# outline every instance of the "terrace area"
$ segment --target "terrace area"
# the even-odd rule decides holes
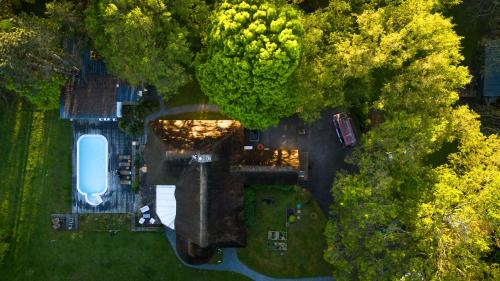
[[[120,177],[114,173],[119,167],[119,155],[131,155],[132,151],[132,141],[134,140],[122,132],[118,127],[118,122],[79,121],[72,122],[73,131],[72,170],[72,213],[124,213],[133,212],[135,200],[135,195],[131,188],[131,185],[124,185],[120,184]],[[103,203],[95,207],[90,205],[85,201],[85,197],[79,193],[76,186],[77,176],[77,167],[76,163],[77,159],[77,141],[79,137],[86,134],[96,134],[104,136],[108,141],[109,145],[108,152],[108,158],[109,162],[107,174],[108,178],[108,190],[102,195]]]
[[[109,74],[105,64],[94,52],[86,51],[81,54],[80,59],[80,71],[72,77],[68,81],[61,97],[60,116],[62,119],[79,120],[84,120],[115,119],[121,117],[121,105],[132,104],[136,105],[142,92],[138,87],[133,87]]]

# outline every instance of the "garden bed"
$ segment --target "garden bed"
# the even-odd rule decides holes
[[[79,216],[79,227],[80,231],[130,231],[130,216],[127,214],[85,214]]]

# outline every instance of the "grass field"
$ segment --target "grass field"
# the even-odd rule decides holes
[[[328,276],[332,273],[330,267],[323,259],[323,254],[326,244],[323,234],[326,219],[316,202],[308,193],[304,196],[300,196],[291,188],[287,190],[264,186],[255,188],[256,207],[255,212],[256,223],[247,229],[247,247],[238,250],[239,259],[253,269],[264,274],[275,277],[295,277]],[[268,230],[287,231],[288,241],[288,250],[284,256],[280,256],[276,251],[267,248],[267,234]],[[302,203],[302,218],[288,228],[285,227],[285,208],[294,206],[298,202]],[[263,198],[273,198],[275,203],[268,205],[263,202]]]
[[[179,263],[163,233],[133,233],[127,230],[112,232],[95,231],[84,224],[96,224],[94,220],[87,218],[83,220],[83,230],[74,233],[53,231],[50,226],[50,213],[55,212],[69,212],[71,204],[71,129],[69,121],[60,121],[56,112],[48,113],[32,112],[30,107],[18,102],[7,103],[0,101],[0,158],[0,227],[8,229],[11,246],[0,269],[0,280],[32,280],[36,281],[55,280],[230,280],[243,280],[242,276],[233,273],[200,271],[187,268]]]
[[[168,108],[184,105],[193,104],[205,104],[209,102],[208,97],[202,92],[200,87],[196,79],[194,79],[185,86],[179,89],[179,93],[166,102],[165,106]]]

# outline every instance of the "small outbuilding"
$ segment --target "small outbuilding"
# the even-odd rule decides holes
[[[485,48],[483,82],[483,97],[487,103],[494,102],[500,97],[500,39],[496,40],[489,40],[486,44]]]

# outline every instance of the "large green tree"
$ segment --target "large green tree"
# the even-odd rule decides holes
[[[207,40],[208,48],[206,56],[200,56],[201,63],[197,67],[197,76],[203,91],[218,105],[225,114],[240,121],[248,128],[264,128],[278,123],[281,118],[292,115],[296,110],[297,104],[296,91],[290,89],[290,81],[299,64],[302,51],[302,37],[304,33],[302,15],[297,9],[283,1],[244,0],[227,0],[222,2],[217,6],[211,22],[211,28]]]
[[[58,27],[58,32],[62,39],[63,40],[82,40],[85,36],[84,15],[83,16],[84,8],[83,9],[84,3],[78,2],[60,0],[47,3],[45,13],[47,17],[54,25]]]
[[[443,2],[428,0],[408,0],[404,1],[389,1],[384,5],[367,5],[355,17],[356,22],[349,34],[342,37],[330,52],[332,63],[340,73],[345,101],[359,100],[355,106],[377,111],[384,120],[362,137],[362,146],[355,151],[351,160],[360,170],[354,174],[343,174],[337,179],[332,191],[335,202],[332,206],[332,219],[328,224],[326,232],[329,247],[324,256],[333,266],[336,280],[390,280],[394,279],[415,280],[427,279],[446,280],[494,279],[498,261],[485,261],[498,245],[498,235],[495,229],[498,224],[498,204],[494,204],[498,192],[497,175],[481,180],[472,176],[476,171],[463,169],[466,162],[470,166],[480,163],[485,172],[477,175],[483,178],[498,167],[498,139],[493,136],[487,139],[480,134],[473,115],[463,108],[452,108],[458,97],[456,90],[468,82],[467,70],[459,65],[462,59],[460,52],[460,38],[454,33],[449,19],[436,12]],[[434,167],[426,161],[430,153],[439,153],[444,143],[455,140],[459,143],[459,153],[450,155],[449,162],[446,166]],[[353,81],[363,81],[361,91],[354,91],[347,87]],[[471,220],[467,221],[459,213],[466,214]]]
[[[500,141],[496,135],[485,137],[480,132],[477,116],[464,106],[453,110],[448,120],[449,140],[458,145],[457,152],[449,153],[442,165],[433,166],[426,163],[426,153],[413,153],[409,150],[388,154],[377,149],[364,147],[355,153],[354,162],[359,166],[359,173],[341,175],[337,180],[332,191],[335,201],[331,209],[332,220],[327,225],[326,232],[328,247],[324,257],[332,263],[335,280],[498,280],[500,262],[498,258],[500,214]]]
[[[451,104],[457,99],[456,95],[440,95],[444,91],[451,91],[467,81],[466,68],[457,66],[462,58],[459,51],[460,39],[454,32],[450,20],[435,12],[445,2],[434,0],[407,0],[403,1],[367,0],[353,1],[331,0],[329,6],[306,16],[307,34],[305,38],[304,55],[296,79],[300,91],[309,93],[303,96],[303,116],[307,119],[314,119],[324,107],[342,106],[351,109],[361,120],[365,120],[370,110],[375,108],[389,112],[393,111],[389,104],[391,99],[400,101],[402,96],[412,93],[414,99],[407,99],[406,107],[415,111],[441,107],[422,105],[413,108],[412,100],[418,101],[419,91],[426,91],[436,95],[426,100]],[[435,71],[434,75],[426,75],[428,71]],[[405,82],[413,80],[413,86]],[[455,2],[446,0],[447,4]],[[396,108],[402,104],[396,103]]]
[[[188,35],[188,40],[192,50],[199,51],[206,42],[208,33],[209,19],[211,11],[211,6],[208,5],[205,0],[171,0],[167,2],[170,5],[174,18],[176,18],[181,25],[186,26],[189,32]]]
[[[485,136],[479,131],[480,123],[476,120],[478,116],[470,111],[465,107],[460,107],[453,112],[452,128],[457,136],[458,151],[448,156],[449,162],[434,169],[435,183],[430,191],[431,197],[418,206],[418,214],[415,219],[415,238],[417,242],[417,251],[422,254],[411,263],[413,272],[423,272],[434,279],[440,280],[498,280],[500,276],[500,262],[497,252],[500,244],[500,140],[496,135]]]
[[[39,109],[44,110],[54,109],[58,107],[61,88],[65,81],[65,76],[72,70],[72,66],[64,58],[64,54],[60,46],[60,39],[58,35],[58,26],[53,21],[33,16],[21,15],[3,21],[0,25],[0,85],[6,92],[10,92],[27,99]]]
[[[191,79],[186,69],[191,65],[192,56],[187,40],[188,32],[186,28],[181,26],[173,18],[170,10],[163,1],[150,0],[146,1],[130,0],[107,0],[105,1],[93,1],[86,13],[85,24],[97,50],[101,54],[112,73],[134,85],[145,83],[154,85],[159,93],[166,99],[177,92],[178,88],[188,83]]]
[[[338,43],[348,35],[353,28],[354,20],[349,2],[342,0],[331,0],[328,7],[316,11],[305,16],[304,26],[306,30],[303,41],[303,55],[298,68],[294,75],[293,82],[293,89],[298,92],[299,105],[298,110],[302,118],[307,121],[312,121],[318,118],[322,110],[327,107],[342,107],[346,105],[346,101],[344,98],[344,88],[345,82],[340,71],[338,71],[339,65],[339,61],[332,55],[336,53],[335,49]]]

